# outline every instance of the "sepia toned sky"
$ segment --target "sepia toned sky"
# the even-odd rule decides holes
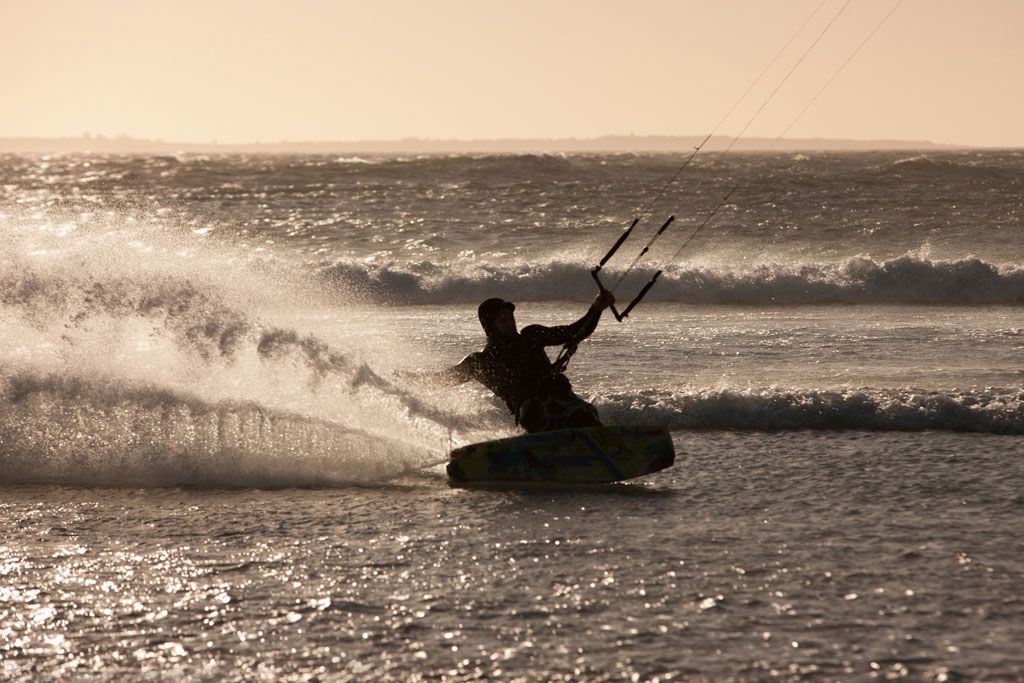
[[[821,0],[375,0],[0,0],[0,136],[77,136],[85,132],[197,142],[394,139],[401,138],[589,137],[610,134],[696,135],[709,131]],[[992,146],[1024,146],[1024,0],[906,0],[791,131],[790,137],[894,138]],[[854,0],[747,133],[776,137],[896,1]],[[736,133],[845,0],[826,0],[826,5],[720,133]]]

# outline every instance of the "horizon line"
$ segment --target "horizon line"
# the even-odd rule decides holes
[[[0,153],[104,152],[144,153],[148,151],[246,151],[270,153],[306,152],[393,153],[460,153],[627,152],[688,152],[705,139],[706,135],[609,134],[587,137],[434,138],[413,136],[391,139],[331,140],[288,140],[239,142],[221,142],[216,139],[206,142],[168,141],[161,138],[138,138],[122,134],[111,136],[87,132],[77,136],[0,136]],[[1021,149],[1017,146],[970,145],[895,138],[794,137],[781,139],[752,136],[738,139],[734,148],[738,151],[862,151],[910,150]],[[706,142],[707,152],[724,147],[735,140],[733,136],[715,135]]]

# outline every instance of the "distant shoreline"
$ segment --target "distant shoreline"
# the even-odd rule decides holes
[[[286,154],[481,154],[602,153],[688,153],[703,140],[703,136],[649,136],[611,135],[592,138],[455,140],[410,138],[385,141],[289,141],[242,144],[194,143],[124,137],[87,136],[77,137],[40,138],[26,137],[0,137],[0,153],[68,153],[151,154],[203,153]],[[746,152],[855,151],[912,151],[965,150],[973,147],[935,143],[924,140],[862,140],[817,138],[785,139],[772,149],[773,138],[746,138],[740,140],[733,149]],[[714,136],[704,148],[705,152],[724,149],[732,139],[726,136]]]

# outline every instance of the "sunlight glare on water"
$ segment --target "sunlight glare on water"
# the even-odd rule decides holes
[[[698,206],[739,175],[748,180],[733,209],[692,245],[624,324],[606,318],[568,366],[574,386],[611,423],[672,429],[677,465],[640,481],[596,490],[487,491],[449,488],[441,464],[452,446],[515,434],[506,408],[479,386],[438,387],[415,377],[447,366],[484,344],[475,306],[490,295],[514,299],[519,323],[566,324],[582,314],[595,292],[588,271],[630,220],[622,214],[680,162],[662,155],[440,157],[0,157],[0,185],[0,671],[5,678],[364,680],[890,680],[1015,680],[1024,677],[1021,524],[1024,411],[1024,242],[1019,239],[1024,170],[1014,153],[738,155],[696,167],[680,189]],[[627,300],[700,216],[680,211],[679,225],[616,294]]]

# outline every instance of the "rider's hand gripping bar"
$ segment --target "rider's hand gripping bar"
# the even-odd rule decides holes
[[[600,265],[594,268],[590,271],[593,279],[594,279],[601,293],[608,293],[608,291],[600,279],[598,273],[600,269]],[[617,321],[621,322],[625,316],[619,313],[614,304],[609,307]]]

